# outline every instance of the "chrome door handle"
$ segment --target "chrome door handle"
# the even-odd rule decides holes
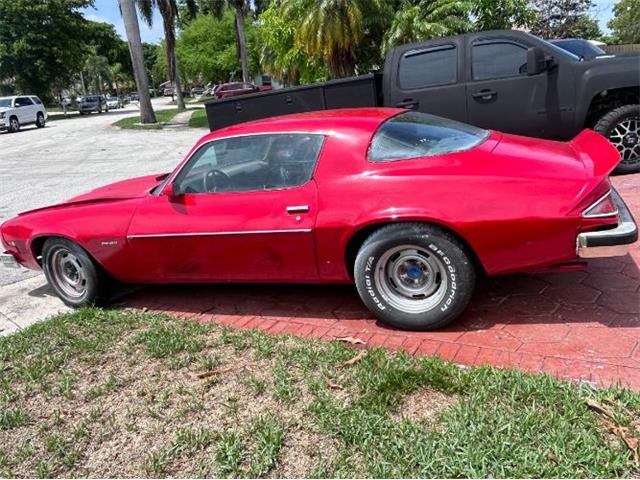
[[[291,214],[298,213],[302,213],[309,212],[309,206],[307,205],[298,205],[296,206],[290,206],[286,207],[286,209],[287,213]]]

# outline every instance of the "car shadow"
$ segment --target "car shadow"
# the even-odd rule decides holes
[[[479,279],[476,291],[468,307],[459,319],[440,331],[459,332],[499,329],[507,325],[547,325],[577,323],[609,326],[622,322],[626,328],[640,328],[640,270],[631,255],[623,257],[592,260],[585,270],[547,273],[509,275]],[[393,331],[397,330],[378,322],[361,301],[354,285],[308,285],[216,284],[212,285],[175,285],[143,287],[120,294],[117,301],[121,306],[141,308],[186,316],[206,318],[215,321],[217,316],[260,317],[302,323],[326,324],[356,331]]]

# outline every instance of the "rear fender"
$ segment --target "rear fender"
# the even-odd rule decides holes
[[[616,148],[603,136],[589,129],[585,129],[569,142],[576,154],[584,164],[588,175],[594,177],[605,177],[609,175],[618,164],[620,160],[620,155]]]

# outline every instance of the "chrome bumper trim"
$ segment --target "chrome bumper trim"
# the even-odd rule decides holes
[[[17,260],[14,255],[7,252],[5,252],[0,254],[0,265],[2,265],[8,268],[18,269],[23,267],[22,266]]]
[[[612,229],[580,233],[576,240],[578,257],[583,258],[594,258],[616,256],[624,256],[629,250],[629,246],[638,239],[638,229],[633,217],[626,204],[616,190],[612,188],[611,193],[613,199],[618,209],[618,226]]]

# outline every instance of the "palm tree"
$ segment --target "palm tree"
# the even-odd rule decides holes
[[[84,66],[84,79],[88,79],[89,82],[93,82],[93,86],[95,87],[95,93],[102,93],[105,79],[109,79],[111,75],[110,67],[107,58],[96,53],[94,48],[93,52],[86,58]]]
[[[167,67],[169,78],[173,83],[176,95],[176,102],[178,110],[184,110],[186,109],[182,93],[181,84],[179,76],[175,47],[176,40],[175,35],[175,25],[178,14],[178,8],[176,0],[136,0],[140,11],[146,22],[151,26],[153,21],[153,8],[157,7],[163,19],[163,25],[165,37],[165,50]]]
[[[129,47],[139,99],[141,123],[156,123],[156,119],[151,102],[149,91],[149,86],[144,63],[144,58],[138,22],[134,4],[134,0],[119,0],[120,9],[123,19]]]
[[[318,54],[325,60],[331,78],[337,78],[354,75],[356,63],[356,47],[364,37],[362,2],[368,0],[288,0],[282,3],[285,15],[292,16],[301,11],[300,25],[296,33],[296,42],[304,47],[309,55]]]
[[[218,19],[222,18],[225,8],[230,8],[234,11],[235,17],[236,38],[240,60],[242,73],[242,78],[244,82],[248,82],[250,78],[249,74],[248,59],[246,41],[246,37],[244,29],[244,19],[248,11],[248,4],[247,0],[210,0],[210,11]],[[257,2],[258,6],[265,2]]]
[[[472,26],[470,15],[474,4],[469,0],[403,0],[402,4],[395,14],[390,28],[387,32],[384,44],[385,50],[396,45],[426,39],[463,33],[470,30]]]

